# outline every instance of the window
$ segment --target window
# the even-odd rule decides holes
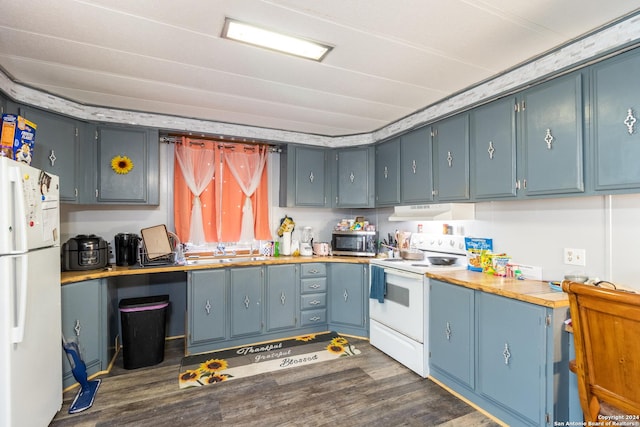
[[[269,227],[269,207],[267,169],[268,147],[263,145],[235,144],[219,141],[193,139],[184,137],[175,145],[174,176],[174,219],[176,233],[181,241],[196,246],[219,242],[236,242],[251,243],[255,240],[271,240],[271,233]]]

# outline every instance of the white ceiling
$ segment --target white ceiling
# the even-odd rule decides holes
[[[179,0],[4,0],[0,9],[0,66],[17,82],[85,104],[149,112],[331,136],[371,132],[461,90],[597,28],[640,7],[639,0]],[[321,63],[271,52],[220,38],[225,16],[336,46]]]

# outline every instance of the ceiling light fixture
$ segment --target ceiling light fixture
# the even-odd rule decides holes
[[[228,18],[225,18],[225,23],[222,32],[221,37],[284,53],[285,53],[320,62],[333,47],[297,37],[290,36],[264,29],[245,23]]]

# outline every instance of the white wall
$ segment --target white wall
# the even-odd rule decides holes
[[[565,274],[576,271],[583,272],[591,277],[611,281],[624,287],[640,289],[640,281],[636,277],[640,269],[635,245],[640,241],[640,193],[630,195],[579,197],[549,199],[476,203],[476,221],[450,221],[446,223],[462,226],[468,236],[493,238],[494,252],[505,252],[518,262],[542,267],[544,280],[562,280]],[[563,248],[586,249],[586,266],[564,265],[563,260]],[[418,222],[390,223],[381,214],[379,220],[383,235],[396,229],[416,231]],[[444,221],[422,222],[425,232],[441,233]],[[387,217],[391,210],[385,212]]]
[[[542,267],[544,280],[561,280],[567,272],[578,271],[628,287],[640,289],[640,282],[635,276],[640,270],[637,255],[640,250],[634,246],[640,242],[640,193],[632,195],[579,197],[533,200],[476,203],[476,221],[448,222],[463,227],[465,235],[494,238],[494,251],[508,253],[515,261]],[[63,205],[61,223],[63,242],[77,234],[97,234],[113,244],[113,237],[120,232],[138,232],[141,228],[164,223],[172,230],[172,203],[170,199],[172,178],[171,145],[161,144],[161,178],[160,205],[156,207],[88,206]],[[279,170],[279,154],[271,154],[269,164],[271,195],[271,228],[275,238],[280,219],[286,214],[296,222],[295,240],[304,226],[313,226],[316,241],[329,241],[333,227],[340,219],[363,215],[371,222],[378,225],[381,237],[397,229],[415,232],[418,222],[391,222],[387,220],[392,208],[374,209],[354,209],[278,208]],[[586,250],[586,267],[564,265],[562,259],[565,247]],[[443,221],[423,222],[424,232],[441,233]]]

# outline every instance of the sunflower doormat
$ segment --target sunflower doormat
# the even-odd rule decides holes
[[[308,335],[272,342],[246,346],[197,355],[184,357],[181,364],[179,376],[179,388],[196,387],[273,371],[306,365],[360,354],[359,350],[353,344],[357,339],[344,337],[334,332]]]

